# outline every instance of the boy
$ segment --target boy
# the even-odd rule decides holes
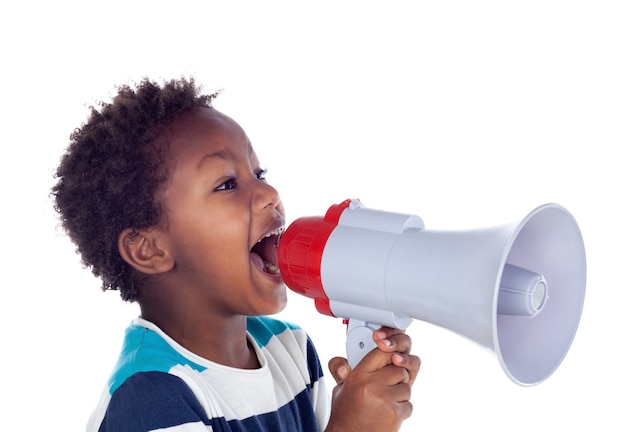
[[[411,412],[410,390],[419,369],[419,358],[410,354],[410,338],[401,331],[383,328],[374,335],[379,346],[351,371],[343,358],[332,359],[328,366],[337,382],[331,406],[319,360],[311,341],[301,328],[267,317],[285,308],[286,290],[276,266],[276,246],[285,223],[284,210],[277,191],[265,181],[265,174],[244,131],[236,122],[210,106],[215,95],[202,95],[192,79],[173,80],[160,86],[146,78],[135,87],[121,86],[112,102],[92,111],[88,122],[72,134],[71,142],[57,171],[58,182],[53,188],[56,208],[85,265],[103,280],[103,289],[119,290],[123,300],[139,303],[141,314],[128,328],[119,361],[87,428],[91,431],[209,430],[220,431],[330,431],[397,430]]]

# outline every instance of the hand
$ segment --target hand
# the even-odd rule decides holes
[[[333,402],[331,416],[327,431],[353,431],[374,430],[393,431],[399,429],[403,421],[411,415],[413,407],[410,402],[411,388],[417,376],[421,363],[418,357],[410,354],[411,346],[411,338],[400,330],[383,327],[375,332],[373,336],[378,348],[373,350],[351,371],[345,358],[333,358],[329,363],[329,369],[337,383],[333,393]]]
[[[416,378],[420,368],[421,362],[418,356],[410,355],[412,345],[411,338],[402,330],[386,327],[382,327],[374,333],[373,338],[376,343],[378,348],[383,352],[394,353],[392,357],[393,364],[399,367],[404,367],[409,374],[409,379],[408,384],[412,386]]]

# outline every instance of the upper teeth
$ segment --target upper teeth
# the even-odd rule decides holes
[[[267,234],[257,241],[260,242],[265,238],[267,238],[275,235],[278,236],[283,232],[284,228],[282,227],[281,227],[267,233]]]

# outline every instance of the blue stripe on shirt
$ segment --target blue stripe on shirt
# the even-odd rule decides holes
[[[141,432],[201,421],[207,426],[211,422],[195,396],[186,384],[179,377],[161,372],[145,372],[135,374],[123,383],[112,396],[105,416],[98,432]]]
[[[298,326],[282,321],[263,316],[264,317],[249,317],[247,320],[247,329],[259,346],[261,348],[265,347],[272,337],[273,336],[278,335],[289,329],[292,330],[301,330]]]
[[[112,395],[118,387],[129,377],[138,372],[156,371],[159,372],[167,372],[174,366],[179,365],[188,365],[193,369],[201,372],[207,368],[191,361],[177,352],[160,336],[155,332],[139,325],[133,324],[126,331],[126,336],[122,352],[109,382],[109,391]]]
[[[202,423],[213,428],[213,431],[223,431],[238,432],[253,431],[257,432],[266,431],[314,432],[318,430],[308,391],[304,390],[291,401],[276,411],[251,417],[246,419],[226,421],[224,417],[209,419],[189,387],[178,377],[166,373],[156,372],[146,372],[133,375],[115,392],[110,402],[108,410],[98,432],[143,432],[191,423]]]

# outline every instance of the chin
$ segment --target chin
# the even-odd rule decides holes
[[[266,290],[257,297],[256,306],[250,316],[255,316],[272,315],[281,312],[286,308],[288,299],[285,284],[281,284],[274,287],[270,290]]]
[[[283,311],[286,307],[288,302],[288,296],[287,298],[286,288],[284,284],[282,284],[280,290],[280,294],[277,298],[277,302],[274,313],[278,313]]]
[[[277,293],[273,310],[270,314],[276,314],[283,311],[286,308],[288,300],[286,290],[286,288],[284,284],[282,284]]]

